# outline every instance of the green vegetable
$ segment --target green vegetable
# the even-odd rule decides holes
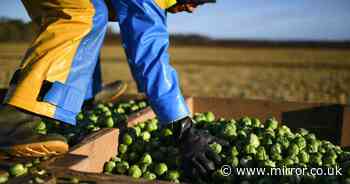
[[[256,158],[258,160],[267,160],[269,159],[265,149],[263,146],[259,146],[257,149]]]
[[[129,165],[128,162],[124,161],[120,162],[119,161],[116,165],[116,169],[117,173],[122,174],[127,173],[125,172],[129,169]]]
[[[109,161],[105,163],[104,168],[104,172],[111,173],[112,173],[113,169],[116,167],[116,163],[112,161]]]
[[[205,116],[207,121],[210,122],[211,122],[215,121],[215,117],[214,113],[210,112],[208,112],[204,113]]]
[[[253,118],[251,119],[252,125],[252,127],[259,128],[260,128],[262,124],[261,125],[261,121],[257,118]]]
[[[162,136],[167,137],[174,135],[173,134],[172,130],[168,128],[164,128],[162,131]]]
[[[105,125],[107,128],[113,128],[114,126],[114,121],[112,117],[108,117],[106,120]]]
[[[152,132],[157,130],[158,128],[157,121],[153,120],[152,120],[146,124],[146,127],[145,127],[148,132]]]
[[[299,161],[306,164],[309,163],[310,157],[310,156],[307,152],[303,150],[304,151],[300,151],[299,156]]]
[[[282,148],[281,144],[277,143],[275,144],[271,147],[271,154],[281,154],[282,152]]]
[[[295,156],[299,154],[299,149],[298,145],[295,144],[291,144],[288,148],[288,152],[289,156]]]
[[[148,165],[152,163],[152,158],[150,154],[145,153],[141,158],[141,163],[148,164]]]
[[[125,135],[124,133],[123,140],[123,144],[128,145],[132,144],[133,140],[134,139],[130,136],[132,135],[129,135],[127,132]]]
[[[15,176],[15,177],[23,175],[27,173],[28,171],[28,169],[23,166],[25,165],[18,163],[13,165],[12,165],[9,170],[11,176]]]
[[[150,140],[151,136],[152,135],[148,132],[143,132],[142,131],[141,136],[143,140],[148,142]]]
[[[257,152],[256,147],[252,145],[246,145],[244,148],[244,152],[247,154],[254,154],[254,156]]]
[[[312,154],[310,157],[310,161],[312,165],[313,164],[317,166],[322,166],[322,154],[320,153],[314,153],[316,154]]]
[[[260,143],[258,136],[253,133],[251,133],[249,137],[249,145],[250,145],[256,148],[259,147]]]
[[[169,170],[166,175],[166,179],[170,181],[176,181],[178,180],[180,176],[180,172],[176,170]]]
[[[159,163],[155,165],[155,170],[154,168],[155,173],[159,176],[163,175],[168,169],[167,165],[164,163]]]
[[[120,144],[119,147],[119,153],[122,154],[126,153],[128,148],[128,146],[124,144]]]
[[[142,176],[142,172],[138,165],[132,165],[128,170],[128,175],[134,178],[140,178]]]
[[[237,126],[233,123],[228,123],[226,124],[225,124],[222,130],[221,136],[222,135],[223,135],[222,137],[230,138],[233,137],[237,136],[236,127]]]
[[[239,153],[236,146],[232,146],[230,150],[230,153],[232,157],[235,157],[239,155]]]
[[[9,173],[4,171],[0,171],[0,184],[7,183],[7,182],[9,179]]]
[[[151,172],[148,171],[144,173],[143,176],[145,179],[150,180],[155,180],[157,178],[156,174],[155,174]]]
[[[274,118],[270,118],[266,120],[265,124],[267,129],[271,129],[274,130],[278,128],[278,121]]]
[[[222,150],[222,146],[219,144],[215,142],[209,145],[212,151],[217,154],[220,154]]]

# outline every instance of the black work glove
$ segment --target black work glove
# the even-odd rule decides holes
[[[221,160],[220,156],[215,153],[210,149],[209,145],[215,142],[220,144],[225,147],[230,144],[226,141],[222,140],[210,135],[208,131],[197,129],[194,127],[193,120],[187,117],[169,125],[174,131],[177,143],[180,145],[180,150],[182,154],[183,159],[182,164],[182,168],[185,174],[189,177],[196,177],[200,176],[203,178],[210,176],[211,172],[215,170],[215,165],[221,165]]]

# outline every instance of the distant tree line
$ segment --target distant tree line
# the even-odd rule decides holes
[[[316,47],[339,48],[350,48],[350,40],[344,41],[282,41],[260,40],[249,40],[245,39],[241,40],[233,39],[212,39],[208,37],[200,35],[194,34],[173,34],[170,36],[171,44],[177,46],[203,46],[226,47]],[[38,29],[39,28],[30,22],[25,22],[19,19],[14,19],[3,17],[0,20],[0,42],[26,42],[31,41],[34,37]],[[120,35],[114,32],[109,27],[105,41],[108,44],[113,44],[120,40]]]

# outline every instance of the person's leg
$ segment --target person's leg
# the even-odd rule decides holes
[[[89,83],[85,96],[85,100],[93,100],[93,99],[97,93],[98,94],[101,91],[102,87],[102,81],[101,70],[100,57],[99,55],[98,59],[91,81]]]
[[[168,52],[169,40],[169,35],[167,31],[165,5],[158,3],[162,0],[112,0],[113,5],[117,13],[122,37],[123,44],[133,76],[137,83],[140,92],[145,92],[152,108],[155,112],[161,123],[165,124],[170,123],[191,115],[180,89],[177,73],[173,67],[169,63],[169,56]]]
[[[75,117],[81,110],[82,105],[85,99],[89,84],[92,82],[92,77],[107,28],[108,12],[104,0],[40,0],[36,1],[22,0],[32,19],[40,25],[41,31],[29,48],[19,70],[15,73],[11,82],[8,94],[5,99],[5,103],[30,112],[72,124],[75,124]]]

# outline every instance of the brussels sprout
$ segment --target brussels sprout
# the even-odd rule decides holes
[[[172,130],[168,128],[164,128],[161,133],[163,135],[161,136],[168,137],[173,135],[173,134]]]
[[[8,182],[9,178],[9,173],[5,171],[0,171],[0,184],[3,184]]]
[[[80,183],[80,179],[76,177],[72,176],[74,177],[70,177],[69,179],[69,183],[74,184],[79,184]]]
[[[136,105],[132,105],[130,109],[132,112],[135,112],[139,110],[139,107]]]
[[[233,167],[238,167],[239,163],[239,159],[236,157],[229,157],[227,160],[228,163]]]
[[[309,153],[317,153],[319,150],[320,143],[316,140],[312,139],[308,142],[310,143],[307,145],[307,149]]]
[[[123,144],[127,145],[131,145],[133,141],[133,139],[131,135],[127,133],[125,133],[123,137]]]
[[[79,121],[83,121],[84,119],[84,114],[80,112],[76,117],[76,120]]]
[[[142,176],[142,172],[138,165],[132,165],[128,170],[128,175],[134,178],[140,178]]]
[[[158,129],[158,126],[156,121],[151,121],[147,123],[145,129],[146,127],[146,131],[150,132],[154,131]]]
[[[299,136],[301,137],[297,137],[295,140],[295,142],[299,148],[300,149],[304,149],[305,148],[307,143],[306,142],[306,141],[303,137]]]
[[[236,127],[236,125],[232,123],[229,123],[225,124],[222,130],[221,135],[224,137],[229,138],[237,136]]]
[[[43,121],[38,121],[35,126],[35,131],[38,133],[46,132],[47,126],[46,128],[46,123]]]
[[[151,134],[149,132],[145,131],[141,133],[141,136],[144,141],[148,142],[150,140],[151,136]]]
[[[239,138],[243,140],[247,138],[248,137],[247,134],[244,130],[240,130],[236,132],[238,133],[237,134]]]
[[[146,180],[155,180],[157,178],[156,174],[155,174],[151,172],[148,171],[144,173],[143,176]]]
[[[330,167],[337,165],[337,163],[336,158],[329,156],[327,156],[323,158],[323,162],[322,163],[327,166]]]
[[[199,123],[207,121],[206,120],[206,118],[203,114],[197,113],[194,115],[194,119],[195,123]]]
[[[310,161],[312,165],[313,164],[317,166],[322,166],[322,154],[318,153],[314,153],[316,154],[312,154],[310,157]]]
[[[270,118],[266,120],[265,125],[266,129],[270,129],[274,130],[278,128],[278,121],[274,118]]]
[[[159,176],[163,175],[168,169],[167,165],[164,163],[159,163],[157,164],[156,164],[154,169],[155,173]]]
[[[299,161],[302,163],[307,163],[305,164],[309,163],[310,157],[310,155],[305,151],[300,151],[299,156]]]
[[[294,163],[294,162],[293,158],[288,157],[284,159],[283,160],[283,166],[288,167],[292,166]]]
[[[258,160],[267,160],[269,159],[265,149],[263,146],[259,146],[257,149],[256,158]]]
[[[99,117],[94,114],[91,114],[88,118],[88,120],[92,122],[93,123],[97,123],[99,118],[97,118]]]
[[[271,155],[271,159],[275,161],[279,161],[283,159],[282,155],[279,153],[272,153]]]
[[[290,129],[291,128],[286,127],[288,126],[283,125],[282,126],[278,128],[278,135],[284,136],[289,138],[293,138],[294,136]]]
[[[281,144],[277,143],[273,145],[272,144],[271,150],[271,154],[281,154],[282,152],[282,148]]]
[[[116,166],[116,163],[113,161],[109,161],[105,163],[104,168],[104,172],[111,173],[112,173],[112,172]]]
[[[142,101],[138,103],[139,108],[143,109],[143,108],[147,107],[147,103],[144,101]]]
[[[128,146],[124,144],[120,144],[119,146],[119,150],[118,148],[120,154],[123,154],[127,152],[128,148]]]
[[[128,162],[124,161],[120,162],[119,161],[116,165],[116,169],[117,173],[122,174],[127,173],[125,172],[129,169],[129,165]]]
[[[123,108],[119,107],[119,108],[114,109],[114,112],[117,114],[125,114],[125,110]]]
[[[232,146],[230,150],[230,155],[233,157],[235,157],[239,155],[239,153],[236,146]]]
[[[113,128],[114,126],[114,121],[112,117],[108,117],[105,121],[105,126],[108,128]]]
[[[140,123],[136,126],[138,127],[142,130],[143,129],[146,127],[146,123],[144,122]]]
[[[252,125],[252,120],[248,117],[242,117],[244,118],[240,119],[239,124],[241,127],[251,127]]]
[[[283,136],[279,136],[276,138],[276,142],[282,145],[283,149],[287,149],[289,147],[290,143],[287,137]]]
[[[141,163],[148,164],[148,165],[152,163],[152,158],[150,154],[146,153],[141,157]]]
[[[260,143],[259,138],[253,133],[251,133],[249,137],[249,145],[250,145],[256,148],[259,147]]]
[[[25,165],[18,163],[13,165],[12,165],[9,170],[10,175],[15,177],[23,175],[27,173],[28,169],[23,166]]]
[[[300,150],[298,146],[299,145],[293,144],[291,144],[288,148],[288,155],[291,156],[295,156],[299,154],[299,150]]]
[[[166,179],[170,181],[174,181],[178,180],[180,176],[180,172],[176,170],[169,170],[166,175]]]
[[[204,115],[206,118],[207,122],[211,122],[215,121],[215,117],[214,113],[210,112],[205,112]]]
[[[246,145],[244,148],[244,152],[247,154],[251,154],[255,155],[257,152],[256,148],[252,145]]]
[[[302,135],[302,136],[306,136],[308,133],[309,135],[309,131],[303,128],[300,128],[298,131],[298,133]]]
[[[220,154],[222,150],[222,146],[219,144],[215,142],[209,145],[209,146],[214,153],[219,154]]]
[[[259,128],[260,128],[262,124],[261,125],[261,121],[257,118],[253,118],[251,119],[252,125],[252,127]]]
[[[308,134],[306,136],[307,141],[317,140],[316,139],[316,135],[312,133]]]

